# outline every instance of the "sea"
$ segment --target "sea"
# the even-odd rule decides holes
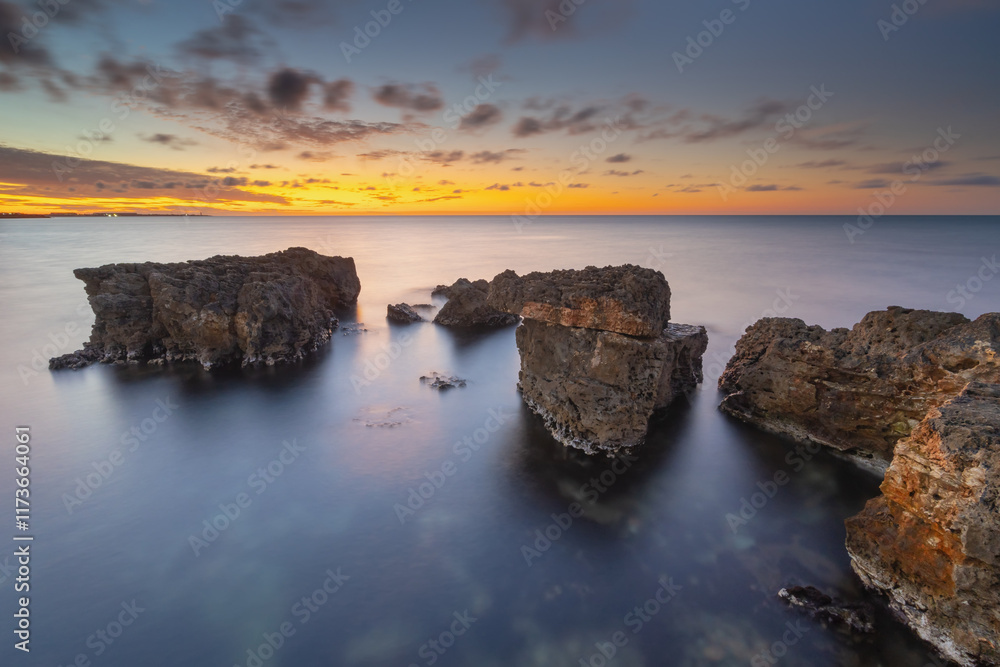
[[[921,667],[940,664],[910,630],[878,606],[876,633],[850,637],[786,608],[775,593],[786,585],[812,585],[851,601],[880,599],[863,591],[846,554],[844,521],[878,493],[879,478],[823,451],[814,453],[721,414],[717,380],[745,327],[763,316],[793,317],[826,327],[851,327],[870,311],[896,306],[960,312],[971,318],[1000,309],[1000,217],[881,217],[858,226],[857,217],[566,216],[516,220],[500,217],[203,217],[61,218],[0,221],[0,462],[0,618],[3,666],[409,667],[416,666],[680,667],[737,665]],[[498,274],[633,263],[662,271],[672,288],[672,321],[706,326],[705,383],[654,421],[645,445],[629,459],[592,458],[559,446],[519,398],[515,327],[479,332],[449,330],[427,322],[404,326],[386,322],[387,303],[431,304],[434,286]],[[357,307],[338,313],[340,327],[328,345],[297,364],[204,371],[199,365],[97,365],[77,371],[48,371],[47,358],[81,348],[94,318],[73,269],[119,262],[175,262],[223,254],[258,255],[297,246],[355,259],[362,289]],[[20,514],[15,508],[17,433],[29,433],[30,498]],[[440,391],[419,379],[434,372],[461,377],[467,385]],[[16,548],[31,553],[22,571]]]

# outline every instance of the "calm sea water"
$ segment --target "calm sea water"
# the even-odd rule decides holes
[[[653,666],[747,665],[762,653],[783,665],[925,665],[930,656],[907,630],[883,614],[875,637],[852,642],[785,610],[773,596],[782,585],[801,583],[859,596],[845,550],[843,521],[877,493],[878,479],[826,454],[800,458],[790,445],[719,414],[715,381],[745,324],[776,312],[826,326],[850,326],[870,310],[896,305],[979,314],[1000,309],[1000,280],[976,281],[983,259],[1000,251],[1000,218],[883,218],[851,244],[842,227],[849,217],[695,218],[544,218],[518,232],[509,218],[226,218],[62,219],[0,222],[0,362],[4,464],[13,468],[14,425],[32,427],[31,654],[14,651],[13,473],[0,471],[0,501],[7,509],[0,568],[4,665],[380,666],[384,665]],[[385,304],[430,302],[430,288],[462,277],[488,278],[509,267],[520,272],[623,263],[659,268],[671,283],[673,320],[707,326],[706,384],[655,426],[639,459],[628,466],[573,455],[554,445],[537,418],[523,408],[516,391],[518,360],[512,328],[472,336],[431,325],[388,326]],[[185,260],[223,254],[261,254],[294,246],[355,258],[363,287],[358,308],[340,317],[348,332],[299,365],[256,370],[95,366],[78,372],[49,373],[39,359],[80,348],[94,319],[72,268],[115,262]],[[745,524],[733,526],[726,518],[762,487],[773,495]],[[429,371],[458,374],[469,386],[441,393],[418,382]],[[781,471],[790,479],[781,487],[768,484]],[[580,501],[584,516],[563,516]],[[969,299],[951,292],[965,284]]]

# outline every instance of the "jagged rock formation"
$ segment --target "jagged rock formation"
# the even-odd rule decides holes
[[[861,513],[847,521],[847,545],[853,568],[866,585],[888,594],[891,605],[924,639],[938,648],[944,656],[962,665],[1000,664],[1000,384],[970,383],[958,396],[931,411],[909,436],[896,443],[895,454],[881,487],[883,495],[870,501]]]
[[[445,296],[448,300],[435,317],[434,323],[449,327],[470,328],[495,328],[517,324],[518,316],[503,312],[487,304],[487,298],[489,283],[482,279],[472,282],[463,277],[450,286],[440,285],[432,291],[432,296]]]
[[[423,319],[409,304],[403,303],[393,305],[391,304],[387,306],[387,318],[392,321],[400,323],[410,323],[422,321]]]
[[[515,336],[521,357],[519,385],[524,402],[545,420],[547,427],[558,441],[591,453],[602,452],[610,454],[639,445],[644,441],[651,415],[702,381],[701,358],[708,344],[705,328],[668,323],[670,290],[661,273],[629,265],[620,267],[529,274],[521,278],[510,270],[499,275],[491,282],[487,305],[525,317]]]
[[[761,428],[802,441],[815,441],[840,451],[862,464],[881,471],[891,460],[893,448],[931,409],[956,396],[969,381],[1000,382],[1000,313],[985,314],[973,322],[959,314],[890,307],[887,311],[873,311],[851,330],[808,326],[800,319],[764,318],[747,329],[718,384],[726,395],[720,409]]]
[[[197,361],[207,368],[238,361],[244,365],[260,363],[270,364],[297,359],[328,341],[337,322],[332,313],[335,308],[355,304],[360,292],[360,284],[352,258],[326,257],[304,248],[294,248],[258,257],[216,256],[205,260],[174,263],[115,264],[74,270],[74,275],[83,282],[96,318],[90,340],[81,351],[50,360],[50,368],[78,368],[94,362],[147,362]]]

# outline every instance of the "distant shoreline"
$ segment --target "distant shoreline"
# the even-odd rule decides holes
[[[33,218],[48,219],[55,217],[213,217],[201,213],[193,214],[139,213],[122,212],[120,213],[91,213],[87,214],[69,213],[42,214],[12,213],[0,213],[0,219],[29,219]]]

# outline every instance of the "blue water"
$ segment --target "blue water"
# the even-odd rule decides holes
[[[875,637],[851,641],[787,611],[773,597],[781,585],[808,583],[854,598],[862,595],[843,548],[843,521],[877,493],[878,479],[826,454],[799,456],[791,445],[719,414],[715,382],[744,326],[764,315],[784,314],[828,327],[853,325],[868,311],[894,305],[978,314],[1000,310],[1000,280],[974,281],[980,267],[1000,249],[1000,218],[883,218],[850,244],[839,217],[545,217],[519,231],[507,217],[492,218],[187,218],[7,220],[0,222],[0,363],[5,463],[13,468],[14,426],[31,426],[31,653],[13,650],[14,565],[13,471],[0,472],[0,502],[8,509],[0,561],[3,665],[337,665],[603,665],[637,666],[745,665],[766,652],[781,653],[780,665],[925,665],[931,656],[908,630],[883,614]],[[388,326],[385,304],[429,302],[432,287],[461,277],[489,278],[508,267],[520,272],[624,263],[660,268],[671,283],[673,321],[707,326],[706,384],[658,421],[637,461],[591,460],[560,448],[518,398],[514,328],[464,335],[432,325]],[[261,254],[294,246],[355,258],[363,287],[358,308],[340,315],[347,332],[301,364],[258,370],[97,366],[80,371],[48,372],[41,360],[80,348],[94,319],[73,268],[128,261],[176,261],[226,254]],[[731,526],[725,517],[762,488],[774,496],[744,525]],[[417,379],[433,370],[468,378],[467,387],[437,393]],[[789,475],[787,484],[769,485],[779,471]]]

